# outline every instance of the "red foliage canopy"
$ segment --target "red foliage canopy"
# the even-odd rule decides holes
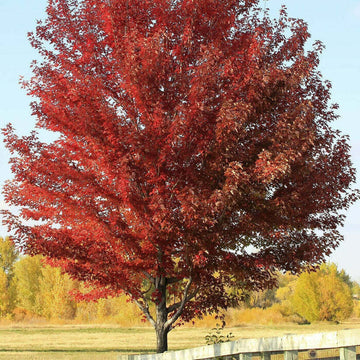
[[[6,185],[4,191],[7,203],[20,207],[20,215],[5,213],[8,228],[16,231],[16,240],[31,254],[44,254],[74,277],[92,283],[100,296],[125,292],[137,303],[155,327],[167,333],[180,317],[185,321],[202,314],[224,308],[237,301],[224,289],[234,284],[243,288],[261,288],[273,285],[272,272],[276,269],[299,271],[304,264],[318,263],[342,240],[337,228],[344,222],[343,212],[358,196],[350,187],[355,178],[346,137],[329,126],[336,117],[335,106],[329,105],[330,83],[323,80],[317,68],[323,44],[317,41],[311,51],[306,52],[303,47],[309,36],[306,24],[301,20],[288,18],[284,7],[276,21],[257,8],[258,0],[49,0],[46,20],[38,24],[35,34],[30,34],[31,43],[43,57],[43,62],[32,64],[34,77],[23,85],[35,99],[32,107],[38,127],[59,133],[59,139],[49,144],[41,142],[34,131],[29,137],[18,138],[10,124],[3,130],[8,149],[18,155],[11,160],[15,178]],[[157,318],[149,312],[149,301],[156,302]],[[26,225],[23,220],[34,220]]]

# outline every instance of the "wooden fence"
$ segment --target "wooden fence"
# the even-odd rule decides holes
[[[325,349],[336,349],[337,353],[335,357],[341,360],[356,360],[356,347],[360,345],[360,329],[353,329],[334,332],[300,335],[286,335],[282,337],[274,337],[254,339],[240,339],[236,341],[229,342],[183,350],[167,352],[160,354],[136,355],[120,355],[117,360],[198,360],[223,359],[230,360],[234,359],[247,360],[251,360],[252,357],[259,356],[261,360],[271,360],[271,355],[282,353],[284,360],[298,360],[298,354],[302,351],[308,351],[308,359],[320,359],[321,357],[317,355],[317,351]]]

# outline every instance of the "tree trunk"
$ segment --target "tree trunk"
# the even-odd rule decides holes
[[[157,353],[162,353],[168,350],[168,330],[163,328],[158,328],[160,329],[156,329],[157,345]]]
[[[157,341],[157,352],[162,353],[168,350],[168,338],[169,328],[166,328],[165,325],[168,316],[167,303],[166,305],[167,279],[163,276],[158,283],[157,289],[159,292],[160,297],[159,298],[159,302],[156,306],[156,326],[155,326]]]

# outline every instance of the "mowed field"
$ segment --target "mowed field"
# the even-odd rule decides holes
[[[140,353],[154,352],[155,340],[153,328],[123,328],[114,326],[76,325],[41,326],[19,325],[0,326],[0,359],[15,360],[61,360],[65,359],[94,360],[115,360],[119,354]],[[253,338],[273,336],[280,336],[286,334],[323,332],[354,328],[360,328],[360,321],[338,324],[319,323],[310,325],[285,325],[263,326],[247,325],[231,328],[225,328],[224,335],[230,332],[234,335],[234,339],[241,338]],[[169,334],[169,344],[170,350],[181,349],[205,345],[204,337],[209,333],[210,329],[202,328],[187,327],[174,330]]]

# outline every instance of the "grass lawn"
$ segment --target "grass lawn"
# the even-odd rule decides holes
[[[13,360],[62,360],[66,359],[87,360],[115,360],[119,354],[138,353],[148,353],[154,351],[155,339],[153,328],[122,328],[110,325],[109,326],[83,325],[41,326],[15,325],[0,326],[0,359]],[[245,325],[233,328],[225,328],[224,333],[232,332],[235,338],[250,338],[272,336],[279,336],[291,333],[307,333],[331,331],[360,327],[360,322],[350,322],[341,324],[327,324],[321,323],[309,325],[279,325],[267,326]],[[170,350],[181,349],[205,345],[204,336],[209,333],[209,329],[186,327],[173,330],[169,335],[169,344]]]

